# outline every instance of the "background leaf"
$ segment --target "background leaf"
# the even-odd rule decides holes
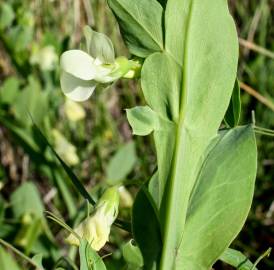
[[[37,217],[38,217],[42,218],[44,213],[44,207],[38,191],[35,185],[31,182],[27,182],[23,184],[12,193],[11,198],[12,209],[15,217],[18,218],[22,217],[25,213],[28,213],[33,214]]]
[[[228,108],[224,119],[226,123],[229,127],[234,127],[238,125],[240,120],[241,112],[241,104],[240,87],[239,82],[240,81],[236,80],[233,91],[229,106]]]
[[[162,23],[163,9],[161,5],[155,0],[149,0],[151,1],[143,0],[134,1],[122,0],[108,0],[109,5],[116,17],[119,23],[120,29],[123,36],[125,42],[131,53],[137,56],[141,57],[145,57],[154,52],[163,50],[163,36]]]
[[[135,143],[133,142],[129,142],[121,147],[114,155],[111,159],[106,169],[106,171],[107,183],[111,185],[116,185],[123,182],[125,179],[126,181],[126,176],[130,173],[134,166],[137,160],[135,147]]]
[[[18,265],[13,257],[0,246],[0,269],[3,270],[22,270]]]
[[[130,269],[134,270],[134,269],[138,270],[139,268],[140,270],[143,265],[143,258],[140,249],[132,242],[135,240],[131,240],[125,244],[122,249],[123,256],[125,260],[128,264]]]
[[[132,222],[134,239],[135,239],[142,253],[144,261],[144,270],[154,270],[158,269],[162,245],[159,221],[156,213],[156,209],[153,203],[152,199],[145,188],[144,186],[138,193],[134,202],[132,213]]]

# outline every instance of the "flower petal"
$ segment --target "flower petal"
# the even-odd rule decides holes
[[[94,63],[94,60],[90,55],[83,51],[79,50],[70,50],[65,52],[61,55],[60,62],[61,67],[65,72],[69,73],[74,76],[83,80],[93,80],[96,75],[96,67]]]
[[[92,81],[87,81],[79,79],[68,73],[62,70],[60,80],[62,90],[67,97],[75,101],[84,101],[88,99],[92,94],[94,91],[96,87],[96,82]]]
[[[106,64],[114,63],[115,57],[114,49],[113,45],[111,41],[107,36],[102,33],[97,32],[92,30],[89,26],[85,26],[84,29],[84,33],[86,40],[87,46],[87,50],[92,57],[97,58],[103,63]]]

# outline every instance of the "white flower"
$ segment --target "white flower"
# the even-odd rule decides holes
[[[54,69],[58,59],[55,49],[53,46],[49,45],[50,46],[46,46],[40,49],[38,46],[34,46],[30,61],[32,64],[36,64],[40,66],[41,70],[49,70],[49,71]]]
[[[111,188],[107,189],[103,195],[98,202],[94,212],[91,216],[85,219],[74,231],[79,237],[88,241],[93,249],[97,251],[101,249],[109,239],[110,229],[118,214],[119,198],[118,190],[115,186]],[[79,246],[79,240],[74,234],[70,234],[66,241],[73,245]]]
[[[57,129],[53,129],[52,132],[53,137],[54,141],[54,145],[57,153],[63,158],[66,163],[73,166],[79,163],[79,158],[76,152],[76,147],[69,142],[68,141]]]
[[[60,81],[62,90],[66,96],[75,101],[85,101],[91,96],[97,86],[107,87],[111,83],[128,73],[132,65],[133,65],[131,61],[124,57],[115,58],[114,49],[112,44],[109,38],[103,34],[95,32],[90,27],[85,27],[84,32],[86,39],[86,43],[87,52],[80,50],[70,50],[63,53],[60,58],[61,74]]]
[[[65,103],[64,108],[65,113],[68,119],[73,122],[76,122],[85,118],[86,114],[84,109],[80,104],[73,101],[69,99],[66,99]]]
[[[120,199],[120,206],[123,208],[131,208],[133,204],[133,199],[131,194],[124,186],[120,186],[118,190],[119,191]]]

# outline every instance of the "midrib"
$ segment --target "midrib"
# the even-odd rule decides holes
[[[178,169],[178,165],[180,162],[180,151],[181,147],[184,143],[181,139],[181,132],[184,127],[185,113],[187,101],[187,74],[188,76],[187,68],[188,42],[190,32],[189,28],[192,16],[192,9],[194,1],[191,1],[189,9],[189,15],[187,20],[186,33],[185,31],[186,37],[184,41],[184,45],[183,64],[181,65],[183,70],[182,83],[182,91],[180,99],[180,112],[179,119],[176,130],[175,147],[174,160],[172,163],[172,168],[170,182],[170,186],[171,186],[167,204],[167,212],[165,229],[164,234],[164,245],[162,254],[161,269],[164,270],[175,270],[176,265],[176,252],[179,248],[181,241],[177,239],[173,241],[171,245],[166,246],[171,236],[177,230],[174,230],[174,223],[176,226],[176,222],[172,221],[172,209],[176,208],[175,194],[177,193],[177,182],[182,179],[176,179],[176,173]],[[186,211],[181,215],[184,219],[184,224],[186,217]],[[189,198],[183,198],[186,204]],[[171,252],[171,255],[175,254],[172,258],[168,257]],[[175,57],[170,53],[169,53],[173,59]],[[183,232],[184,227],[180,229]],[[179,244],[177,247],[177,242]],[[170,249],[172,250],[170,253]]]

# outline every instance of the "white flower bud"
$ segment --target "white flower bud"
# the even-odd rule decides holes
[[[109,239],[110,229],[118,214],[119,196],[117,187],[113,187],[108,189],[107,189],[99,200],[97,204],[94,212],[91,216],[87,218],[75,229],[75,233],[79,235],[83,239],[87,240],[90,244],[93,249],[97,251],[101,249]],[[79,240],[74,234],[70,234],[66,241],[73,245],[79,246]]]

